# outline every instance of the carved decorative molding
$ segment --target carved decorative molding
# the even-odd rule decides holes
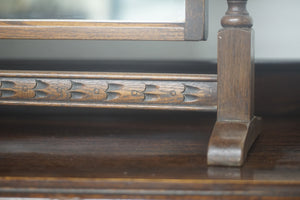
[[[216,100],[217,86],[216,77],[209,78],[210,75],[202,75],[198,81],[194,81],[195,77],[182,74],[181,78],[186,80],[176,80],[176,76],[173,80],[164,74],[164,78],[154,74],[150,77],[143,79],[143,74],[140,76],[136,73],[136,79],[141,78],[141,80],[134,80],[134,77],[130,80],[115,79],[113,77],[101,78],[83,76],[82,78],[69,78],[75,74],[69,73],[67,77],[55,78],[47,77],[47,72],[39,74],[40,76],[29,78],[17,74],[13,76],[9,73],[2,72],[0,75],[0,104],[28,104],[33,105],[37,104],[48,105],[63,103],[65,105],[69,104],[74,106],[78,103],[87,107],[114,107],[114,105],[134,108],[134,104],[137,108],[142,106],[144,108],[156,106],[162,106],[161,109],[170,108],[180,109],[209,110],[216,110]]]

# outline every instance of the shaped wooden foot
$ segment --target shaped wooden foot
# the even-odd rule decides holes
[[[207,160],[209,165],[235,166],[239,166],[243,165],[244,161],[251,146],[261,131],[261,118],[257,117],[253,117],[253,119],[249,122],[225,121],[217,121],[215,125],[209,142]]]

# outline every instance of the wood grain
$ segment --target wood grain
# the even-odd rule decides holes
[[[90,60],[88,61],[66,60],[0,60],[0,69],[4,71],[8,69],[13,70],[15,74],[18,70],[43,70],[48,71],[52,70],[69,71],[77,71],[81,73],[88,71],[93,72],[90,74],[95,74],[100,71],[106,72],[118,72],[122,71],[128,73],[137,72],[145,74],[145,72],[154,73],[180,74],[193,73],[195,77],[199,74],[217,74],[217,66],[216,62],[190,61],[153,61],[107,60]],[[300,79],[300,63],[296,61],[257,61],[255,65],[255,114],[258,116],[282,116],[299,115],[300,111],[300,107],[298,102],[300,102]],[[22,75],[25,77],[31,77],[28,75]],[[180,79],[180,77],[173,78],[175,79]],[[60,74],[56,74],[56,76],[61,76]],[[172,80],[170,76],[168,80]],[[145,75],[142,76],[146,79]]]
[[[41,20],[0,20],[0,39],[74,39],[97,40],[159,40],[157,41],[166,40],[173,40],[177,41],[190,40],[206,40],[207,24],[207,12],[208,12],[206,0],[186,0],[186,18],[185,22],[177,23],[133,23],[123,22],[125,23],[117,22],[92,22],[81,20],[49,20],[45,21]]]
[[[152,24],[142,23],[105,23],[89,22],[47,21],[16,21],[10,20],[8,21],[0,21],[0,39],[74,39],[97,40],[184,40],[184,25],[179,23],[180,24],[160,24],[156,23]]]
[[[243,168],[213,167],[206,165],[206,154],[208,141],[216,116],[199,113],[165,112],[139,112],[134,114],[130,112],[121,113],[103,112],[78,112],[64,113],[60,111],[46,114],[38,114],[29,109],[25,112],[2,112],[0,123],[1,127],[0,142],[0,183],[1,197],[34,197],[70,199],[75,198],[105,198],[112,199],[116,198],[147,199],[216,199],[221,197],[227,199],[299,199],[299,164],[300,160],[299,147],[299,118],[266,118],[263,132],[249,153],[249,156]],[[115,126],[116,122],[120,125]]]
[[[1,71],[0,76],[0,104],[9,105],[36,105],[94,107],[119,108],[168,109],[191,110],[202,110],[211,111],[216,110],[216,102],[217,84],[215,75],[153,74],[101,73],[58,72],[24,71],[15,72],[13,71]]]
[[[230,28],[232,29],[224,29],[219,32],[218,61],[218,121],[223,121],[228,120],[250,122],[253,116],[254,106],[254,67],[252,50],[253,46],[253,33],[251,29],[246,30],[244,29]]]
[[[261,119],[254,116],[254,85],[255,77],[254,60],[253,53],[254,49],[253,44],[253,38],[252,21],[246,9],[247,0],[228,0],[228,10],[222,20],[223,29],[219,31],[218,36],[218,101],[217,120],[209,143],[208,154],[208,164],[213,165],[242,166],[246,157],[249,149],[261,131]]]
[[[252,19],[249,14],[246,7],[247,3],[248,0],[227,0],[228,4],[228,9],[225,16],[222,18],[221,23],[224,28],[228,27],[233,28],[231,27],[242,28],[251,28],[253,25]]]
[[[184,36],[185,40],[206,40],[208,35],[208,0],[186,0],[186,20],[184,26],[185,26],[184,31]]]
[[[233,166],[242,166],[247,156],[248,151],[260,133],[262,129],[262,122],[261,118],[254,117],[250,122],[230,121],[217,121],[215,125],[210,139],[208,151],[208,165]]]

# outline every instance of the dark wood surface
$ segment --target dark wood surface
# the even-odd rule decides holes
[[[7,197],[44,197],[65,199],[62,197],[101,198],[164,199],[221,199],[258,199],[299,199],[300,156],[299,151],[300,94],[299,90],[300,76],[299,63],[277,63],[257,63],[256,68],[256,113],[264,118],[263,131],[251,149],[245,164],[242,168],[220,167],[207,167],[206,162],[207,143],[216,118],[214,114],[203,114],[195,112],[151,112],[98,109],[88,109],[20,107],[1,106],[0,152],[0,196],[7,200]],[[47,61],[2,61],[0,68],[21,70],[28,69],[42,70],[117,71],[140,72],[149,71],[179,73],[216,73],[216,63],[182,62],[173,62],[91,61],[87,62]],[[115,126],[116,121],[121,126]]]
[[[82,110],[49,108],[43,112],[27,107],[23,111],[3,109],[1,114],[0,155],[0,197],[36,197],[127,198],[136,198],[169,199],[177,196],[178,199],[213,199],[221,196],[226,199],[245,199],[249,198],[260,199],[297,199],[300,195],[300,140],[299,117],[265,117],[263,131],[250,151],[248,159],[242,168],[222,167],[208,167],[206,163],[207,144],[216,118],[214,114],[208,114],[191,112],[131,111],[112,112],[108,110]]]

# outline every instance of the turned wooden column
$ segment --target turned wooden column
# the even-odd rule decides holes
[[[254,75],[253,38],[254,34],[252,28],[252,20],[246,8],[247,0],[227,0],[228,4],[228,9],[225,16],[222,19],[221,23],[223,27],[218,34],[218,103],[217,120],[209,143],[208,152],[208,165],[215,165],[241,166],[245,159],[248,151],[258,134],[260,129],[260,119],[254,116]]]

